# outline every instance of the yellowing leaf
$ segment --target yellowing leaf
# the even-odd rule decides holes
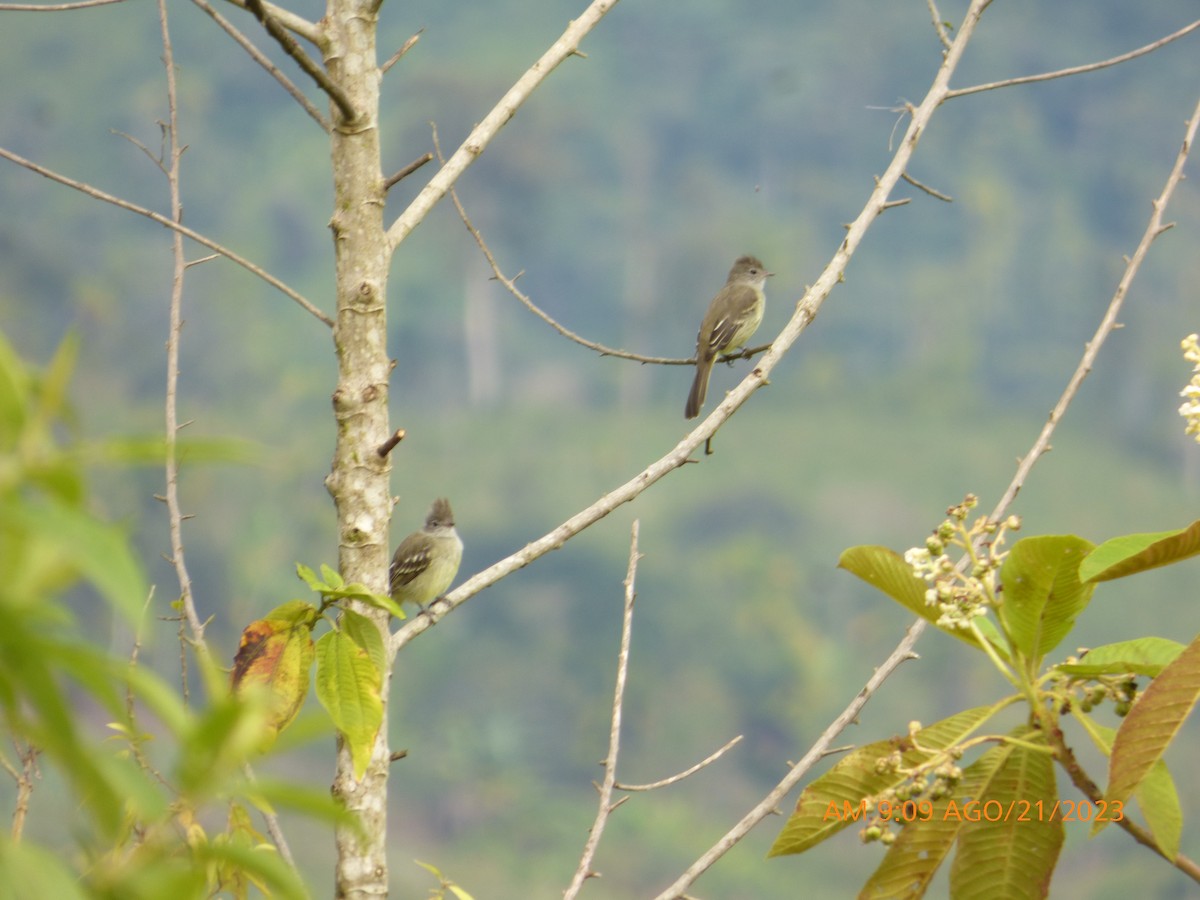
[[[264,618],[251,623],[242,633],[231,676],[231,686],[236,693],[253,686],[264,687],[272,698],[268,723],[273,735],[285,728],[297,714],[307,694],[314,650],[311,632],[316,613],[314,606],[303,601],[293,601],[275,609]]]

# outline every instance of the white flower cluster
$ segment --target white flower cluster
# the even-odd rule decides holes
[[[1179,409],[1179,414],[1187,419],[1185,434],[1193,435],[1196,441],[1200,443],[1200,342],[1200,336],[1194,333],[1189,335],[1181,342],[1184,358],[1194,365],[1193,376],[1190,382],[1179,394],[1186,399]]]
[[[915,574],[930,584],[925,596],[926,604],[939,610],[938,627],[968,629],[973,619],[987,614],[988,610],[999,603],[998,571],[1006,554],[1000,551],[1005,531],[1018,529],[1021,521],[1014,515],[999,523],[989,522],[986,517],[978,519],[969,530],[964,523],[978,500],[969,494],[961,504],[948,510],[949,518],[928,538],[924,547],[911,548],[903,557]],[[964,565],[956,565],[946,552],[954,546],[965,552]]]

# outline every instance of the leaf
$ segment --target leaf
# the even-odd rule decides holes
[[[1159,850],[1169,859],[1174,859],[1179,852],[1183,821],[1182,809],[1177,790],[1165,761],[1159,759],[1134,793]],[[1083,726],[1096,745],[1106,757],[1110,757],[1116,730],[1095,723],[1090,716],[1076,712],[1075,717]],[[1120,819],[1116,811],[1106,807],[1097,809],[1089,836],[1095,836],[1109,824]]]
[[[1112,749],[1107,800],[1125,802],[1161,757],[1200,696],[1200,638],[1197,638],[1147,686],[1120,725]]]
[[[348,745],[354,765],[356,779],[361,780],[369,762],[374,744],[382,722],[381,674],[366,651],[361,648],[345,632],[334,630],[325,635],[317,642],[317,669],[316,690],[318,699],[326,709]]]
[[[344,582],[340,574],[330,566],[323,564],[321,566],[321,572],[326,584],[336,590],[343,587]]]
[[[929,586],[925,580],[915,574],[901,556],[888,548],[880,546],[863,545],[846,549],[839,559],[837,565],[891,597],[911,612],[934,625],[944,632],[978,648],[980,643],[972,632],[956,628],[944,628],[936,624],[941,615],[937,607],[928,605],[925,598]],[[997,644],[996,649],[1006,656],[1006,650]]]
[[[121,529],[99,521],[77,506],[53,500],[38,502],[15,501],[6,504],[4,515],[55,548],[69,571],[73,570],[84,578],[133,624],[139,623],[148,588],[141,569],[130,549],[127,537]]]
[[[950,873],[950,895],[957,900],[988,900],[999,897],[1045,897],[1065,837],[1061,817],[1052,817],[1051,813],[1058,799],[1052,755],[1012,744],[1003,763],[981,787],[978,797],[980,816],[963,827]],[[1039,742],[1041,737],[1025,725],[1013,732],[1013,736],[1029,742]]]
[[[326,586],[317,577],[311,568],[300,563],[296,563],[297,575],[314,591],[319,591]]]
[[[1093,677],[1104,675],[1134,674],[1155,677],[1183,651],[1184,645],[1168,639],[1149,636],[1092,648],[1075,663],[1059,664],[1056,669],[1072,676]]]
[[[252,684],[267,687],[271,698],[271,710],[268,721],[273,736],[286,727],[300,709],[307,694],[314,654],[314,646],[311,634],[318,610],[306,601],[295,600],[277,607],[264,618],[252,623],[243,631],[231,674],[231,684],[236,693],[242,691]]]
[[[998,615],[1019,650],[1031,664],[1036,664],[1070,632],[1076,618],[1090,600],[1094,586],[1080,584],[1078,573],[1079,561],[1094,545],[1074,535],[1025,537],[1013,545],[1000,570],[1003,602],[998,610]]]
[[[84,900],[89,896],[80,885],[78,875],[68,865],[63,853],[39,846],[36,842],[25,840],[11,841],[6,835],[0,839],[0,884],[5,886],[4,896],[14,898],[54,898],[58,900]]]
[[[1105,541],[1084,559],[1080,566],[1079,577],[1085,582],[1107,581],[1181,561],[1200,553],[1200,519],[1183,529],[1174,531],[1125,535]]]
[[[358,646],[366,651],[372,662],[381,673],[386,669],[386,655],[384,646],[383,637],[378,626],[369,618],[351,610],[344,610],[341,619],[341,627],[354,642]]]
[[[909,740],[906,736],[868,744],[849,754],[824,775],[814,781],[803,790],[791,815],[768,853],[769,857],[801,853],[865,817],[861,802],[903,782],[905,776],[896,772],[878,773],[875,768],[876,762],[896,749],[902,749],[903,766],[910,767],[929,758],[929,753],[911,748]],[[917,735],[922,746],[935,750],[963,741],[996,711],[996,707],[979,707],[962,712],[922,729]]]
[[[919,815],[901,829],[897,838],[859,894],[860,900],[894,900],[898,898],[921,897],[968,821],[968,814],[963,810],[969,800],[977,798],[1011,751],[1009,744],[993,748],[965,769],[953,795],[933,802],[928,818],[924,819]]]

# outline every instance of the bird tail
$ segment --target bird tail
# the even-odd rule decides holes
[[[701,355],[697,362],[694,380],[690,390],[685,409],[685,419],[692,419],[698,416],[705,401],[710,374],[715,358]]]

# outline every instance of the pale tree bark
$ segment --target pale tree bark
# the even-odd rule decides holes
[[[343,90],[356,115],[351,121],[332,103],[331,149],[335,207],[330,224],[334,245],[337,308],[334,333],[339,379],[332,399],[337,428],[333,467],[326,483],[336,505],[339,569],[346,581],[363,583],[374,591],[385,593],[390,505],[388,460],[374,451],[388,438],[387,282],[390,253],[383,222],[384,192],[378,125],[380,75],[376,59],[376,5],[368,0],[330,0],[323,23],[325,31],[322,47],[329,76]],[[340,740],[333,791],[361,821],[362,832],[343,827],[337,831],[336,897],[386,896],[388,880],[386,852],[386,809],[389,754],[387,735],[387,690],[383,691],[384,717],[368,767],[361,782],[355,778],[349,752]],[[363,607],[360,612],[375,619],[384,635],[387,630],[387,613]],[[393,654],[389,654],[383,684],[388,685]]]

